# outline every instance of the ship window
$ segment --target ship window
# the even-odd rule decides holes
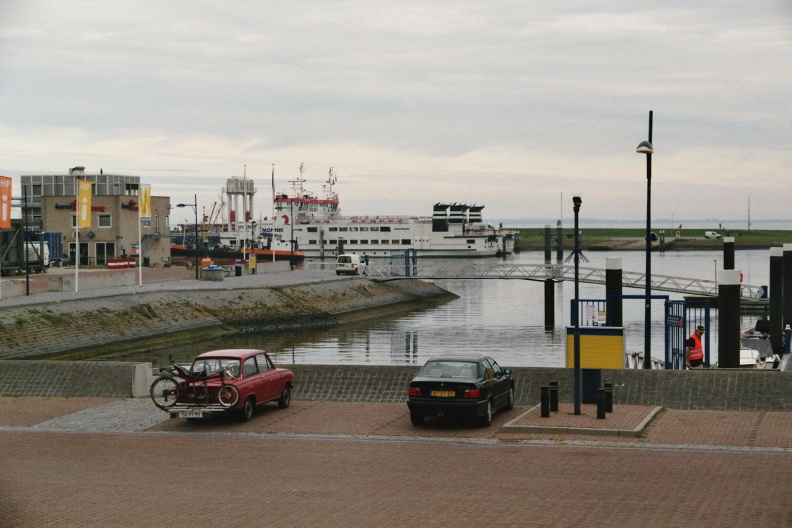
[[[372,226],[370,229],[370,231],[379,231],[379,226]]]
[[[307,232],[317,232],[318,228],[316,227],[307,227]]]
[[[360,227],[359,230],[362,231],[369,231],[369,227]]]
[[[333,245],[337,244],[337,240],[333,239],[332,239],[327,242],[331,245]]]
[[[350,244],[358,244],[358,240],[354,240],[354,239],[349,241]]]
[[[336,227],[329,227],[329,231],[332,232],[337,232],[338,230],[338,228]]]
[[[360,243],[363,244],[368,244],[369,242],[370,241],[363,239],[365,240],[361,240]]]
[[[348,227],[342,227],[338,228],[339,231],[344,232],[348,231]]]
[[[468,239],[467,242],[469,244],[475,244],[475,239]]]
[[[370,242],[370,244],[375,245],[379,243],[379,241],[377,240],[372,239]]]
[[[402,239],[401,243],[405,245],[409,245],[411,244],[411,240],[409,239]]]
[[[389,232],[391,231],[391,227],[389,226],[381,226],[380,231],[385,232]]]
[[[354,226],[353,226],[348,229],[351,231],[358,231],[358,227]]]
[[[314,244],[314,245],[318,243],[317,242],[316,240],[309,240],[308,243],[309,245]]]
[[[401,242],[397,239],[395,239],[390,241],[392,242],[390,243],[394,244],[398,244]]]

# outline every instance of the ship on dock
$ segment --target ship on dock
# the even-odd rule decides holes
[[[364,255],[374,258],[387,257],[403,254],[408,250],[414,250],[417,257],[490,257],[510,254],[514,251],[515,239],[514,233],[484,221],[482,215],[483,205],[470,205],[453,202],[433,204],[432,216],[399,216],[381,215],[345,216],[341,214],[339,198],[333,187],[337,180],[332,168],[323,187],[323,196],[318,196],[306,190],[302,164],[299,177],[292,182],[291,193],[279,193],[274,196],[274,214],[269,223],[261,225],[262,235],[294,240],[296,247],[308,258],[332,258],[341,253]]]

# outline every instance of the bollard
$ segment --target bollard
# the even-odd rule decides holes
[[[540,399],[541,409],[541,417],[545,418],[550,416],[549,405],[549,399],[550,401],[549,392],[549,386],[541,386],[541,395]]]
[[[550,401],[549,403],[551,412],[558,412],[558,381],[549,381],[549,393]]]
[[[605,389],[601,387],[597,390],[597,419],[605,419],[606,415],[605,406]]]
[[[606,412],[613,412],[613,383],[604,383],[605,397],[605,408]]]

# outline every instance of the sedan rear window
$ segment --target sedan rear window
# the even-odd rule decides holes
[[[418,376],[427,377],[440,378],[473,379],[478,378],[478,366],[477,362],[463,361],[457,361],[451,360],[449,361],[431,361],[426,363],[420,372]]]
[[[239,359],[221,358],[215,358],[199,359],[201,358],[195,360],[192,366],[191,371],[192,374],[200,374],[204,376],[207,376],[218,373],[222,369],[226,369],[231,376],[234,377],[238,376],[240,371],[240,363]]]

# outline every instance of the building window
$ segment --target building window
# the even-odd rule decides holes
[[[409,245],[411,244],[411,240],[409,239],[402,239],[401,243],[404,245]]]
[[[42,185],[40,184],[33,184],[32,187],[32,196],[42,196]]]
[[[126,184],[125,185],[125,195],[130,196],[137,196],[138,194],[138,184],[128,183]]]
[[[75,214],[71,214],[71,227],[73,228],[77,228],[77,215]]]
[[[107,259],[114,258],[115,256],[115,242],[98,242],[95,244],[96,264],[101,266],[107,264]]]
[[[98,214],[98,228],[108,228],[112,227],[112,216],[109,214]]]

